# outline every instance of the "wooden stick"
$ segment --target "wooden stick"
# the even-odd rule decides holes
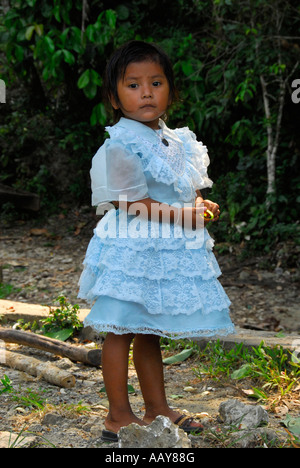
[[[60,369],[52,364],[48,362],[43,362],[31,357],[26,356],[21,354],[5,350],[4,357],[2,364],[9,367],[22,371],[34,376],[44,378],[48,382],[55,385],[66,388],[71,388],[75,386],[76,380],[74,376],[64,370]]]
[[[19,344],[43,350],[63,357],[67,357],[74,362],[79,361],[95,367],[100,366],[101,362],[101,349],[88,350],[83,347],[79,347],[62,342],[62,341],[39,335],[29,332],[4,328],[0,328],[0,340],[7,342]]]
[[[21,190],[12,188],[12,187],[0,183],[0,202],[10,202],[14,203],[17,207],[30,210],[37,211],[40,209],[40,198],[38,195]]]

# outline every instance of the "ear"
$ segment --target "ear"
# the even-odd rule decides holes
[[[118,110],[120,107],[116,100],[114,96],[110,96],[110,102],[112,106],[115,110]]]

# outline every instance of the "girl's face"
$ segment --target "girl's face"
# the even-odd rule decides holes
[[[160,117],[164,114],[171,102],[169,84],[161,65],[155,62],[147,61],[142,62],[132,62],[127,67],[123,79],[119,80],[117,89],[119,104],[113,99],[111,100],[112,106],[116,109],[120,109],[125,117],[138,121],[148,126],[153,129],[158,129],[158,122]]]

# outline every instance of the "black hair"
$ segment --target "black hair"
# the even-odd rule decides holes
[[[106,67],[104,79],[104,95],[107,102],[111,102],[112,97],[116,103],[120,104],[119,98],[117,92],[117,87],[119,80],[123,78],[129,64],[135,62],[151,61],[160,64],[168,81],[170,92],[170,97],[171,103],[175,101],[177,97],[177,93],[172,65],[170,60],[166,53],[161,48],[155,44],[137,40],[133,40],[126,43],[116,50],[108,62]],[[118,122],[123,115],[121,109],[113,109],[114,115],[114,121]]]

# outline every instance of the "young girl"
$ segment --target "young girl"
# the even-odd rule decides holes
[[[134,422],[143,425],[148,424],[159,415],[167,416],[187,432],[201,430],[201,425],[171,409],[167,402],[164,385],[163,368],[160,347],[160,337],[170,337],[174,339],[190,338],[232,333],[234,329],[228,310],[230,302],[217,279],[221,273],[212,251],[213,242],[205,227],[210,221],[204,217],[206,211],[214,221],[218,220],[220,212],[218,204],[202,198],[200,190],[213,185],[207,174],[208,158],[205,146],[196,141],[195,135],[187,128],[169,129],[162,119],[176,97],[172,67],[166,54],[155,45],[138,41],[131,41],[117,50],[108,63],[106,73],[106,93],[115,113],[116,125],[106,128],[110,136],[94,157],[91,172],[93,204],[103,210],[105,205],[111,208],[99,222],[87,251],[80,283],[79,297],[95,303],[84,323],[100,332],[107,332],[102,354],[102,366],[104,382],[110,405],[102,438],[109,441],[115,441],[120,428]],[[131,411],[127,390],[129,349],[133,338],[133,358],[145,404],[145,414],[142,421]],[[110,202],[119,207],[116,211]]]

